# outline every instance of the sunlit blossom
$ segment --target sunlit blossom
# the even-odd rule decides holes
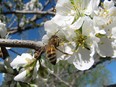
[[[85,1],[82,0],[78,1],[73,0],[75,1],[66,0],[66,1],[59,0],[56,5],[56,16],[51,19],[51,20],[46,22],[45,25],[45,30],[47,34],[43,37],[43,42],[47,42],[51,36],[52,35],[53,35],[59,30],[58,34],[55,35],[57,35],[61,38],[65,39],[69,42],[65,42],[64,40],[64,45],[59,46],[60,49],[64,52],[70,54],[68,55],[64,54],[60,52],[57,52],[58,61],[59,60],[68,60],[70,64],[71,63],[74,64],[75,67],[80,70],[84,70],[88,69],[93,65],[94,61],[93,57],[95,52],[93,43],[94,44],[95,42],[97,43],[98,41],[94,41],[97,40],[97,39],[93,39],[95,38],[96,38],[94,32],[95,31],[93,26],[93,22],[90,17],[86,16],[84,12],[87,6],[88,5],[84,6],[85,3],[81,3]],[[88,0],[88,4],[90,7],[90,5]],[[85,56],[83,55],[84,53],[85,55]],[[88,63],[88,68],[87,66]],[[93,37],[92,35],[93,33]],[[73,41],[73,45],[72,43]]]
[[[0,37],[2,37],[2,38],[6,36],[7,33],[6,24],[5,24],[0,21]]]
[[[102,5],[102,7],[98,7],[100,8],[96,11],[98,11],[96,15],[95,14],[93,18],[94,24],[94,25],[99,31],[103,31],[106,33],[102,34],[104,33],[101,34],[96,32],[97,38],[98,36],[100,40],[99,44],[96,45],[96,49],[99,55],[103,57],[107,57],[106,56],[110,57],[114,56],[115,49],[114,48],[112,44],[114,42],[116,35],[115,36],[116,32],[116,28],[115,30],[116,24],[115,25],[116,21],[116,15],[115,17],[116,13],[115,14],[116,7],[114,5],[113,1],[105,0]]]
[[[15,69],[19,70],[19,67],[20,69],[21,67],[20,72],[17,76],[15,76],[14,80],[19,81],[23,81],[27,80],[28,77],[28,80],[30,76],[27,76],[33,74],[35,75],[32,75],[32,79],[34,77],[35,78],[37,74],[37,72],[40,66],[36,59],[34,57],[27,53],[23,53],[21,56],[17,56],[11,63],[10,65]]]

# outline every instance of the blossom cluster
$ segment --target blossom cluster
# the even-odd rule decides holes
[[[58,48],[69,55],[64,54],[58,51],[57,52],[57,62],[60,60],[67,60],[69,63],[74,64],[75,67],[79,70],[86,70],[90,68],[94,63],[95,55],[97,54],[101,57],[108,58],[106,57],[111,57],[115,58],[116,56],[116,12],[116,8],[114,4],[113,0],[104,0],[104,2],[100,2],[100,0],[58,0],[57,4],[56,5],[56,15],[50,20],[45,23],[45,27],[46,35],[44,35],[42,39],[44,43],[44,44],[48,44],[49,38],[53,35],[57,35],[61,40],[60,46]]]
[[[96,58],[96,54],[104,58],[110,57],[115,58],[116,56],[116,8],[114,4],[113,0],[109,1],[110,0],[104,0],[104,2],[100,3],[100,0],[58,0],[56,6],[56,15],[50,20],[46,22],[45,23],[45,28],[46,34],[43,36],[42,41],[44,45],[48,45],[49,43],[49,39],[54,35],[58,36],[61,40],[60,45],[56,48],[60,49],[60,51],[56,49],[57,59],[57,63],[61,61],[61,60],[65,60],[72,64],[79,70],[86,70],[90,68],[94,63],[94,59]],[[11,66],[15,69],[21,72],[21,73],[17,75],[14,79],[14,80],[19,81],[25,81],[30,80],[30,76],[32,80],[33,79],[38,78],[38,74],[41,70],[40,71],[41,67],[42,67],[42,69],[46,67],[44,66],[40,66],[40,62],[31,55],[27,53],[25,53],[20,56],[18,56],[11,62]],[[46,71],[46,70],[47,69],[43,70]],[[49,70],[48,70],[48,71],[52,72]]]
[[[19,56],[19,55],[9,64],[14,68],[12,69],[17,69],[15,70],[19,71],[19,74],[14,77],[15,82],[16,81],[29,82],[32,80],[37,80],[39,77],[40,75],[43,79],[44,80],[48,80],[46,78],[47,74],[52,73],[52,71],[46,67],[43,59],[39,61],[33,56],[31,54],[27,53],[23,53],[23,54]]]

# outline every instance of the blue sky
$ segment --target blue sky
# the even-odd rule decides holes
[[[112,78],[111,76],[112,80],[112,84],[116,84],[116,60],[112,60],[114,61],[108,62],[109,64],[106,65],[106,68],[110,71]]]

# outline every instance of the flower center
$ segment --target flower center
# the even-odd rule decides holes
[[[87,36],[82,35],[82,33],[81,32],[77,30],[76,32],[75,30],[76,34],[76,38],[75,36],[74,40],[76,43],[76,49],[77,51],[78,47],[87,48],[86,42]]]
[[[78,46],[84,47],[85,42],[86,38],[86,36],[83,36],[81,33],[81,35],[77,37],[77,41],[76,42]]]

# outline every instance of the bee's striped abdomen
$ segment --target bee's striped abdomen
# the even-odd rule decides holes
[[[46,48],[46,56],[50,62],[54,65],[55,65],[57,60],[56,57],[56,47],[55,49],[54,45],[47,45]]]

